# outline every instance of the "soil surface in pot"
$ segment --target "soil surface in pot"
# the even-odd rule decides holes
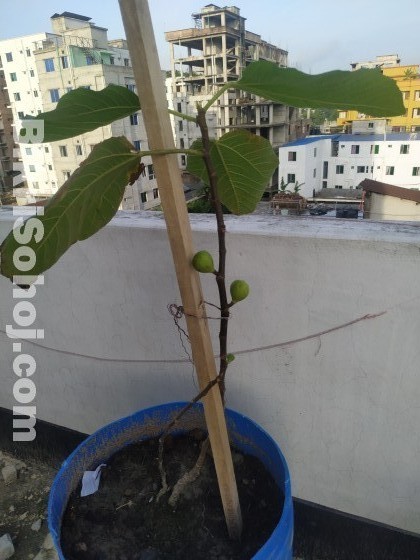
[[[243,519],[243,535],[240,543],[229,541],[212,458],[207,456],[199,477],[186,487],[175,508],[168,505],[170,491],[157,502],[156,497],[161,487],[161,480],[158,467],[158,440],[149,441],[129,446],[114,455],[102,471],[100,487],[96,494],[80,498],[80,487],[71,495],[62,525],[61,544],[66,560],[246,560],[251,558],[264,544],[279,521],[283,507],[283,495],[270,475],[259,460],[234,450],[233,456]],[[182,475],[193,467],[198,457],[203,433],[194,432],[188,435],[174,438],[168,436],[165,448],[164,461],[168,484],[172,487]]]

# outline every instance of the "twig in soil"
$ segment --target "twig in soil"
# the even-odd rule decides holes
[[[178,501],[185,487],[195,481],[199,476],[205,461],[206,455],[209,448],[209,439],[208,437],[202,442],[199,456],[194,467],[178,480],[174,487],[171,495],[168,502],[171,507],[176,507]]]
[[[116,511],[122,508],[127,506],[131,507],[133,504],[133,502],[131,500],[126,503],[121,505],[116,508]]]

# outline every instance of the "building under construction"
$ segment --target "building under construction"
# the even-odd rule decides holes
[[[209,4],[202,8],[200,12],[192,14],[194,27],[165,33],[166,39],[170,43],[171,57],[171,85],[174,107],[184,113],[193,112],[196,100],[203,102],[210,99],[221,85],[229,81],[235,81],[239,79],[247,65],[257,60],[264,60],[273,62],[280,67],[287,67],[288,52],[262,40],[261,36],[245,29],[245,18],[240,15],[240,9],[234,6],[222,8],[213,4]],[[274,103],[252,94],[233,89],[227,91],[218,99],[212,123],[214,127],[214,134],[217,138],[232,128],[243,128],[268,139],[275,149],[284,143],[293,140],[306,132],[305,127],[297,117],[297,109]],[[178,146],[188,148],[196,136],[195,127],[174,122]]]

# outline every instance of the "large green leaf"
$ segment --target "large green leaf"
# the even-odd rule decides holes
[[[187,162],[187,171],[193,175],[199,178],[207,185],[209,185],[209,180],[207,170],[204,163],[203,157],[198,155],[189,155]],[[194,141],[190,147],[191,150],[199,151],[203,152],[203,144],[201,138]],[[211,140],[211,144],[213,145],[215,141]]]
[[[383,76],[379,69],[361,69],[353,72],[347,71],[333,71],[317,75],[309,75],[292,68],[279,68],[273,63],[265,61],[258,61],[249,65],[244,71],[239,81],[231,82],[233,86],[268,99],[296,107],[354,109],[372,116],[390,116],[404,114],[405,110],[401,93],[393,79]]]
[[[126,185],[137,177],[140,167],[140,158],[126,138],[120,137],[106,140],[96,146],[86,161],[76,170],[45,207],[44,214],[35,217],[42,225],[33,217],[20,224],[8,235],[0,247],[1,257],[1,273],[11,279],[16,275],[37,275],[52,267],[71,245],[92,235],[108,223],[117,211],[122,199]],[[30,248],[23,251],[35,252],[36,260],[35,265],[25,272],[14,265],[14,257],[23,245]],[[28,240],[21,241],[26,236]]]
[[[268,140],[245,131],[236,130],[226,134],[212,144],[210,155],[218,177],[218,191],[221,202],[234,214],[246,214],[255,210],[256,206],[260,200],[266,186],[278,164],[277,158]],[[203,159],[198,156],[188,156],[188,170],[199,177],[207,184],[209,183],[208,177]],[[194,143],[194,150],[200,147],[199,143]]]
[[[41,142],[51,142],[68,138],[88,132],[134,113],[140,109],[140,104],[137,95],[126,87],[114,85],[110,85],[102,90],[97,91],[81,88],[71,91],[62,97],[53,111],[42,113],[35,117],[25,116],[25,118],[44,122],[44,135]],[[25,142],[26,128],[20,131],[20,141]]]

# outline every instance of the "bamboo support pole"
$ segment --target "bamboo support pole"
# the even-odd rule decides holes
[[[191,267],[191,260],[194,254],[191,231],[176,154],[152,156],[158,184],[181,297],[185,313],[193,358],[201,391],[218,375],[205,310],[199,274]],[[148,4],[147,0],[119,0],[120,7],[147,134],[150,150],[168,149],[175,147],[168,111],[163,77],[159,61]],[[204,410],[229,536],[233,539],[239,539],[242,531],[242,519],[223,406],[219,388],[216,384],[204,399]]]

